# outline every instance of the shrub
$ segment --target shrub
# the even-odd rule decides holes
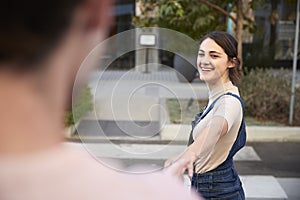
[[[65,121],[66,126],[70,126],[72,125],[82,117],[89,111],[91,111],[93,107],[91,90],[90,89],[88,85],[85,85],[82,89],[75,102],[72,107],[73,107],[72,109],[67,111],[66,116],[66,123]]]
[[[290,72],[284,71],[285,70],[276,71],[268,69],[267,70],[261,69],[253,69],[245,75],[241,83],[240,87],[241,95],[244,101],[245,105],[245,115],[253,117],[257,120],[262,121],[274,121],[279,123],[288,124],[290,106],[291,82],[291,77]],[[294,121],[293,125],[300,125],[300,117],[298,113],[300,112],[300,88],[298,87],[295,94]]]

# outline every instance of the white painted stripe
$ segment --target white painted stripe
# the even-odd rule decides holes
[[[269,199],[288,199],[287,195],[281,186],[275,178],[276,177],[270,176],[241,176],[241,180],[245,191],[245,196],[250,199],[252,198],[255,199],[264,199],[262,198]]]
[[[300,178],[276,178],[279,183],[286,193],[287,195],[289,200],[299,200],[300,198],[300,189],[299,191],[300,185]]]
[[[246,146],[243,148],[238,152],[237,153],[234,157],[234,160],[237,161],[261,161],[261,159],[256,152],[252,146]]]
[[[181,153],[185,147],[184,145],[159,145],[153,144],[149,145],[143,144],[106,144],[108,143],[102,144],[96,144],[88,143],[83,146],[91,153],[97,157],[113,158],[124,159],[153,159],[164,160],[177,155]],[[67,145],[75,146],[77,148],[84,148],[81,144],[68,143]]]
[[[185,145],[151,144],[115,144],[109,143],[111,144],[105,143],[88,143],[83,145],[79,143],[66,143],[66,145],[78,148],[87,149],[91,153],[97,157],[102,157],[122,159],[145,159],[164,160],[176,156],[182,152],[183,152],[186,147]],[[252,146],[246,146],[240,151],[235,155],[234,160],[237,161],[259,161],[261,160],[255,151]]]

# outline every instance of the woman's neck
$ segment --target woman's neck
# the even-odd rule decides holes
[[[228,82],[231,82],[229,78],[225,79],[220,79],[214,82],[206,82],[206,84],[208,88],[209,92],[211,92],[217,89],[224,87],[224,85],[228,84]]]
[[[233,87],[233,85],[231,81],[229,81],[227,82],[214,87],[210,87],[209,90],[209,99],[210,101],[216,98],[220,95],[224,93]]]

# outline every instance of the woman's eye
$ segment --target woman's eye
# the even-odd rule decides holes
[[[204,54],[202,53],[197,54],[201,57],[204,57]]]
[[[211,55],[212,58],[218,58],[220,56],[216,55]]]

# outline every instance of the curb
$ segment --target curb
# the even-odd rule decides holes
[[[165,125],[161,132],[161,135],[157,137],[143,139],[139,139],[127,137],[92,137],[84,138],[84,142],[92,142],[90,143],[97,142],[104,143],[109,141],[115,143],[132,143],[163,144],[171,143],[176,144],[186,144],[188,140],[191,129],[191,126],[186,124],[182,125],[183,124],[169,124]],[[247,142],[300,142],[300,127],[292,127],[270,126],[246,126],[247,136]],[[72,142],[83,142],[78,136],[65,136],[65,140]]]
[[[300,127],[291,127],[271,126],[246,126],[247,136],[247,142],[300,142]],[[168,124],[170,125],[165,125],[161,133],[161,140],[182,141],[187,141],[191,130],[191,126],[189,125],[180,125]]]
[[[246,127],[247,133],[247,141],[251,141],[256,142],[256,141],[267,142],[300,142],[300,127],[281,127],[272,126],[274,127],[266,126],[248,126],[250,127]]]

